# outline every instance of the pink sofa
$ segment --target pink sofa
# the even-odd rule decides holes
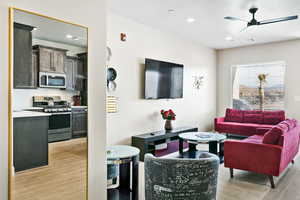
[[[233,178],[233,169],[245,170],[268,175],[273,189],[275,186],[273,179],[273,176],[279,176],[293,160],[298,152],[299,148],[300,128],[296,120],[292,120],[288,119],[280,123],[271,129],[264,129],[266,130],[261,129],[260,135],[255,135],[251,136],[246,139],[238,141],[234,140],[229,140],[225,141],[224,146],[224,163],[225,167],[230,168],[231,176]]]
[[[225,117],[215,118],[215,131],[222,133],[235,134],[245,136],[250,136],[255,135],[259,128],[263,129],[267,128],[268,129],[272,128],[279,123],[285,120],[285,111],[256,111],[258,110],[251,111],[247,111],[231,109],[227,109]]]

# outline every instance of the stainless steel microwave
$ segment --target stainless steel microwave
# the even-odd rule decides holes
[[[44,72],[40,72],[39,75],[39,87],[44,88],[56,88],[65,89],[66,87],[66,75],[64,74],[52,73]]]

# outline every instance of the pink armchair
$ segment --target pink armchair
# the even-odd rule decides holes
[[[286,120],[269,130],[259,130],[259,135],[254,135],[246,139],[240,141],[236,141],[232,140],[225,141],[224,148],[224,163],[225,167],[230,168],[231,177],[233,177],[233,169],[245,170],[268,175],[271,183],[271,187],[275,188],[273,176],[278,176],[285,170],[289,163],[294,162],[293,160],[298,152],[299,146],[300,131],[300,127],[296,120]]]

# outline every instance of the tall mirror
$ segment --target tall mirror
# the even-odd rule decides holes
[[[11,78],[10,96],[11,105],[10,109],[11,113],[10,146],[10,200],[56,200],[63,199],[82,200],[86,199],[87,183],[87,126],[88,96],[87,85],[88,75],[87,56],[88,52],[87,43],[88,31],[86,27],[26,11],[14,8],[10,9],[10,26]]]

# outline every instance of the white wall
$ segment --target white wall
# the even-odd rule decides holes
[[[179,38],[170,33],[165,33],[122,17],[109,13],[108,20],[108,44],[111,48],[113,55],[110,62],[111,66],[115,67],[118,73],[117,82],[117,91],[109,94],[118,97],[118,113],[108,114],[107,118],[108,126],[108,144],[130,144],[132,135],[140,134],[163,129],[164,123],[159,113],[161,109],[167,109],[171,108],[177,113],[177,118],[173,125],[178,126],[196,126],[203,130],[208,130],[212,128],[213,120],[216,114],[216,52],[212,49],[197,45]],[[173,100],[143,100],[144,80],[144,58],[150,58],[184,64],[184,98]],[[193,75],[205,75],[204,84],[200,90],[193,89]],[[120,36],[121,31],[127,34],[127,42],[120,42]]]
[[[286,96],[285,100],[287,116],[300,120],[300,92],[298,84],[299,80],[300,69],[299,65],[300,61],[299,56],[300,40],[292,40],[294,41],[289,41],[259,45],[237,48],[222,50],[218,51],[218,112],[218,116],[223,116],[227,107],[231,107],[231,100],[232,96],[230,91],[232,86],[231,83],[231,67],[235,65],[240,65],[256,63],[268,63],[276,61],[282,61],[286,62],[286,75],[285,79],[286,91]]]
[[[78,1],[80,0],[54,0],[50,1],[30,0],[0,0],[0,23],[1,27],[0,38],[0,47],[1,51],[0,58],[0,95],[1,99],[0,110],[0,131],[1,135],[0,144],[0,200],[7,200],[8,192],[8,114],[8,7],[12,6],[37,12],[46,15],[88,26],[89,28],[89,89],[89,104],[90,108],[88,125],[89,127],[89,145],[88,149],[89,155],[88,162],[89,170],[88,176],[89,189],[88,194],[90,200],[106,199],[106,167],[105,162],[106,158],[105,151],[106,136],[105,99],[105,85],[106,81],[105,76],[105,57],[106,35],[106,1],[92,0]]]

